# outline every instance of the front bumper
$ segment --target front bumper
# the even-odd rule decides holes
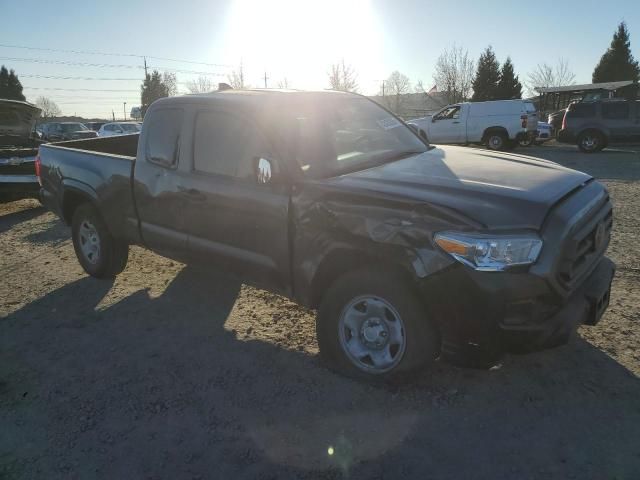
[[[592,272],[580,286],[568,296],[564,297],[557,294],[544,278],[530,273],[488,272],[478,272],[461,265],[455,265],[424,281],[423,291],[438,320],[442,334],[442,356],[453,363],[475,366],[484,366],[509,351],[533,351],[553,347],[567,342],[577,327],[582,324],[593,325],[597,323],[608,306],[609,290],[615,270],[614,262],[602,256]]]
[[[568,143],[572,144],[576,142],[576,139],[574,134],[570,131],[566,129],[562,129],[558,131],[557,136],[557,141],[561,143]]]

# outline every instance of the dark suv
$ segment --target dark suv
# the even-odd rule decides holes
[[[83,139],[97,137],[97,132],[90,130],[83,124],[78,122],[52,122],[43,125],[43,139],[47,141],[59,141]]]
[[[563,121],[562,128],[558,134],[558,141],[565,143],[576,143],[581,152],[590,153],[599,151],[613,143],[627,143],[640,142],[640,102],[636,101],[618,100],[612,100],[590,102],[575,103],[568,106]]]

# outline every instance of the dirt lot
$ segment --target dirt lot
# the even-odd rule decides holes
[[[243,285],[221,272],[204,273],[134,247],[126,271],[112,283],[87,277],[76,262],[67,228],[31,200],[0,205],[0,478],[87,479],[275,478],[566,479],[640,479],[640,245],[640,154],[618,150],[590,156],[576,154],[573,148],[546,146],[523,151],[598,175],[609,186],[615,205],[615,228],[609,255],[619,264],[610,309],[597,327],[584,328],[570,345],[538,354],[506,357],[501,365],[488,371],[466,370],[440,363],[410,384],[398,386],[372,386],[346,379],[325,370],[318,361],[312,314],[279,297]]]

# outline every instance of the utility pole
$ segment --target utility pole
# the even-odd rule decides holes
[[[267,73],[265,69],[264,76],[264,87],[266,90],[267,86],[267,81],[269,77],[268,78]]]
[[[386,80],[382,80],[382,96],[384,99],[385,95],[385,84]]]
[[[127,101],[123,102],[123,110],[124,118],[125,122],[127,120],[126,115],[126,105]]]
[[[148,74],[147,69],[146,57],[143,57],[144,61],[145,78],[146,78]]]
[[[112,111],[112,121],[115,122],[115,114],[113,110]]]

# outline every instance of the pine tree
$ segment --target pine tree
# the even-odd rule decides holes
[[[607,51],[602,56],[592,75],[592,81],[595,83],[631,80],[637,83],[640,79],[640,66],[631,53],[630,47],[629,32],[625,22],[621,22],[613,36],[611,44]]]
[[[7,69],[3,64],[0,68],[0,98],[4,99],[8,93],[8,79],[9,73]]]
[[[481,55],[479,60],[475,77],[472,85],[474,93],[473,92],[472,101],[485,101],[497,99],[498,94],[498,83],[500,79],[500,65],[491,46],[488,46]]]
[[[509,56],[505,62],[502,67],[500,74],[500,79],[497,88],[497,95],[495,99],[501,100],[512,99],[518,99],[522,98],[522,86],[517,75],[515,75],[513,64]]]
[[[169,96],[169,90],[167,86],[163,81],[161,74],[155,69],[151,74],[147,74],[143,83],[141,86],[141,97],[142,111],[143,117],[146,112],[146,109],[157,99]]]
[[[0,68],[0,98],[5,99],[25,101],[25,98],[22,92],[23,88],[14,70],[8,70],[3,64]]]
[[[23,88],[20,81],[14,71],[15,70],[10,70],[8,75],[7,84],[7,94],[5,98],[15,100],[25,101],[26,99],[23,93]]]

